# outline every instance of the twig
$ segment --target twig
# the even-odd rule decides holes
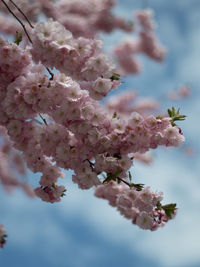
[[[121,178],[119,177],[117,177],[117,179],[124,183],[130,187],[131,187],[130,183],[129,183]]]
[[[121,178],[119,177],[117,177],[118,180],[124,183],[130,187],[130,188],[135,187],[136,191],[141,191],[143,189],[144,185],[145,184],[141,184],[129,183]]]
[[[9,0],[17,9],[24,17],[32,29],[33,28],[35,27],[33,26],[28,18],[20,8],[15,4],[13,0]]]
[[[39,114],[40,118],[42,119],[46,126],[48,125],[46,121],[46,118],[45,120],[41,114]]]
[[[14,17],[21,25],[23,27],[24,31],[28,38],[31,43],[33,43],[27,31],[25,26],[21,20],[15,15],[7,4],[4,0],[1,0],[8,10]]]
[[[51,76],[52,77],[48,80],[53,80],[54,76],[54,75],[48,67],[46,67],[47,70]]]
[[[4,0],[1,0],[8,10],[21,25],[22,26],[27,37],[31,44],[33,44],[33,43],[26,29],[26,27],[23,23],[14,13],[7,4]],[[32,29],[33,27],[34,29],[34,27],[29,20],[22,10],[11,0],[9,0],[17,9],[24,17]],[[49,80],[53,80],[54,76],[54,75],[48,67],[45,67],[49,73],[51,77],[50,78]]]

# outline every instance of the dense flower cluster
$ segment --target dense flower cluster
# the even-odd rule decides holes
[[[98,186],[95,191],[95,195],[100,198],[107,199],[110,205],[116,207],[119,212],[126,218],[132,220],[132,223],[137,225],[143,229],[155,230],[159,227],[164,226],[166,222],[170,219],[166,214],[165,210],[157,205],[163,198],[161,192],[157,193],[152,192],[149,187],[147,187],[140,191],[137,191],[134,187],[132,188],[124,184],[117,184],[112,181],[107,184]]]
[[[113,14],[112,10],[116,3],[111,0],[87,0],[87,4],[82,0],[61,0],[57,1],[47,0],[34,0],[36,1],[29,0],[17,0],[13,1],[5,0],[5,1],[12,11],[22,20],[25,25],[28,24],[25,18],[19,11],[13,3],[14,2],[23,12],[28,17],[32,24],[39,20],[39,15],[43,12],[47,18],[51,18],[57,21],[70,31],[73,32],[74,36],[78,37],[82,36],[83,37],[93,38],[97,33],[102,31],[108,33],[112,32],[115,29],[120,29],[127,32],[131,32],[133,29],[133,23]],[[2,2],[0,2],[0,9],[2,12],[0,19],[5,20],[9,23],[4,23],[0,24],[0,31],[7,34],[11,34],[15,35],[16,33],[15,29],[17,28],[21,33],[22,31],[20,28],[12,18],[8,18],[9,12],[8,10]]]
[[[111,173],[121,170],[119,177],[127,179],[127,172],[130,168],[132,164],[129,154],[139,152],[143,153],[147,151],[151,148],[155,148],[159,145],[174,146],[180,145],[184,140],[184,138],[177,127],[171,125],[170,118],[157,119],[153,116],[149,116],[145,118],[135,111],[127,118],[113,117],[103,111],[102,107],[96,101],[92,99],[87,91],[80,87],[79,83],[62,74],[55,75],[53,80],[49,80],[47,76],[42,73],[42,65],[35,65],[30,59],[28,52],[24,50],[24,61],[20,61],[21,67],[16,69],[11,64],[12,72],[9,67],[4,70],[10,73],[14,76],[7,75],[8,80],[4,81],[7,86],[2,92],[1,105],[3,113],[1,123],[6,127],[15,147],[23,152],[28,167],[34,172],[42,172],[43,174],[40,182],[41,188],[36,190],[36,194],[40,196],[43,200],[54,202],[59,200],[64,191],[62,187],[55,186],[56,181],[62,174],[58,167],[63,167],[66,169],[72,169],[76,172],[72,180],[77,183],[80,188],[87,189],[100,183],[98,175],[104,172]],[[12,59],[10,53],[15,49],[15,57],[22,54],[23,50],[14,44],[3,43],[2,39],[1,51],[6,51],[6,58],[10,63]],[[33,121],[27,121],[27,119],[34,118],[40,113],[47,114],[53,121],[47,125],[41,126]],[[0,65],[3,71],[3,61]],[[57,165],[52,165],[54,160]],[[35,31],[39,32],[37,26]],[[21,75],[17,72],[21,71]]]
[[[35,61],[37,62],[41,61],[44,65],[51,68],[56,67],[59,71],[68,75],[74,79],[81,82],[81,87],[90,91],[90,95],[96,100],[99,100],[105,96],[111,90],[115,88],[119,83],[118,81],[109,79],[116,71],[115,66],[111,63],[109,59],[102,51],[102,41],[94,39],[94,40],[79,37],[78,39],[74,38],[71,33],[67,30],[58,22],[52,20],[45,22],[41,22],[36,25],[32,34],[33,46],[31,52]]]
[[[85,1],[79,0],[62,0],[57,2],[56,5],[49,0],[43,0],[39,1],[46,16],[58,21],[72,32],[73,32],[75,36],[94,37],[98,31],[103,31],[108,33],[115,29],[120,29],[129,32],[133,30],[133,24],[127,21],[122,18],[112,14],[112,9],[115,5],[115,2],[112,0],[87,0],[87,4],[85,4]]]
[[[139,60],[134,56],[141,53],[157,61],[162,61],[166,53],[165,49],[158,41],[153,31],[155,27],[155,24],[153,18],[153,12],[150,8],[145,10],[142,10],[135,12],[136,19],[138,23],[139,28],[139,35],[138,39],[128,38],[120,44],[115,47],[114,52],[116,58],[121,68],[121,72],[124,74],[135,74],[141,71],[141,64]]]
[[[31,197],[33,193],[29,187],[11,176],[8,171],[8,157],[15,155],[12,159],[20,174],[24,172],[23,163],[34,173],[38,172],[42,173],[38,188],[34,190],[36,195],[44,201],[52,203],[60,201],[65,194],[65,187],[57,184],[58,178],[65,177],[62,169],[75,171],[71,179],[82,189],[89,189],[94,187],[96,196],[109,200],[110,205],[117,207],[121,214],[143,229],[155,230],[164,224],[175,215],[176,211],[174,204],[162,206],[160,202],[162,198],[162,193],[153,193],[148,187],[130,182],[130,169],[133,165],[133,159],[137,158],[148,163],[151,159],[146,152],[159,146],[180,146],[184,140],[181,130],[175,123],[176,120],[183,120],[184,116],[174,109],[168,111],[169,116],[157,117],[148,114],[148,111],[157,108],[157,103],[151,100],[140,102],[134,107],[129,104],[135,97],[135,93],[122,94],[118,99],[112,99],[103,106],[99,101],[120,84],[119,75],[117,69],[103,50],[103,42],[98,38],[94,38],[94,33],[100,30],[109,32],[115,28],[120,28],[126,31],[132,30],[132,26],[123,20],[110,14],[113,1],[88,1],[88,6],[84,5],[82,1],[60,1],[56,4],[49,0],[42,0],[35,3],[29,2],[24,6],[24,11],[28,13],[34,25],[27,35],[28,39],[20,46],[20,39],[15,42],[9,42],[1,35],[0,40],[0,133],[7,141],[0,151],[0,177],[4,186],[21,186]],[[164,49],[158,45],[152,32],[154,25],[151,11],[137,11],[136,16],[142,29],[138,43],[130,43],[125,46],[116,48],[115,53],[122,58],[121,67],[127,72],[134,72],[130,57],[133,52],[142,52],[157,60],[162,60],[164,53]],[[37,15],[41,10],[51,19],[41,22],[36,22]],[[4,226],[0,226],[0,241],[1,247],[5,242]],[[3,32],[13,33],[11,19],[7,27],[0,27]],[[16,6],[15,12],[24,21],[24,16]],[[17,0],[18,7],[23,6],[23,0]],[[57,74],[52,74],[49,68],[56,68]],[[122,64],[123,62],[133,69],[130,71]],[[85,28],[88,21],[94,28]],[[46,74],[45,68],[51,73],[51,78]],[[8,6],[14,5],[12,0]],[[16,154],[15,148],[21,154]],[[32,42],[27,45],[27,40]],[[122,54],[125,49],[127,54]]]

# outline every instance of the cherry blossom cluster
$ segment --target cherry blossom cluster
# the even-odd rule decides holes
[[[88,0],[86,5],[84,0],[61,0],[57,1],[47,0],[16,0],[12,1],[8,0],[4,0],[7,4],[10,9],[22,20],[24,24],[28,26],[27,22],[23,15],[19,11],[20,8],[24,12],[33,25],[38,19],[40,14],[43,13],[47,18],[51,18],[60,23],[67,29],[73,32],[74,36],[78,37],[82,36],[83,37],[93,38],[98,32],[104,32],[109,33],[115,29],[119,29],[130,33],[133,29],[133,23],[129,22],[122,18],[113,14],[112,10],[116,3],[111,0]],[[9,17],[9,11],[1,1],[0,4],[0,8],[1,12],[0,17],[0,21],[7,21],[7,23],[0,23],[0,31],[4,33],[9,34],[16,35],[16,29],[23,34],[22,30],[13,18]],[[15,8],[18,7],[19,9]]]
[[[114,3],[108,0],[98,1],[89,1],[87,6],[81,0],[55,1],[45,0],[32,2],[28,0],[23,7],[24,1],[1,1],[3,12],[0,16],[10,10],[20,19],[27,38],[26,42],[20,45],[22,36],[18,34],[16,42],[10,42],[0,35],[0,134],[5,141],[0,150],[0,177],[2,184],[8,188],[15,186],[20,186],[26,191],[28,195],[33,196],[33,192],[26,184],[19,181],[9,171],[10,161],[14,164],[19,173],[24,174],[23,162],[34,173],[41,172],[41,177],[38,187],[34,190],[35,194],[44,201],[52,203],[60,201],[67,189],[62,185],[58,185],[58,179],[64,179],[64,174],[62,170],[73,170],[72,180],[82,189],[95,188],[95,196],[109,200],[110,205],[116,207],[122,215],[143,229],[154,230],[163,225],[176,214],[176,204],[161,205],[162,193],[152,193],[149,187],[143,188],[143,184],[136,184],[131,181],[130,169],[133,165],[134,157],[149,163],[151,158],[145,153],[160,146],[180,146],[185,140],[181,130],[175,122],[186,118],[173,107],[166,116],[157,116],[149,115],[149,110],[157,109],[157,103],[151,100],[140,102],[133,106],[129,103],[137,97],[134,92],[124,94],[107,102],[104,106],[98,102],[112,90],[117,88],[121,83],[118,69],[103,51],[103,42],[98,38],[94,36],[96,32],[101,31],[109,32],[116,28],[120,28],[126,31],[132,31],[132,25],[111,14],[111,9]],[[151,10],[137,11],[136,16],[141,28],[139,41],[115,50],[116,54],[130,68],[134,67],[130,60],[130,54],[141,51],[156,60],[162,60],[165,52],[163,48],[159,46],[152,32],[154,25]],[[9,18],[7,26],[0,26],[0,31],[13,34],[19,28],[14,26],[13,21]],[[2,248],[6,237],[4,228],[0,224],[0,245]],[[48,21],[37,22],[37,16],[41,11],[49,17]],[[29,15],[31,23],[26,19],[25,12]],[[125,72],[129,72],[127,68],[120,63]],[[56,73],[50,72],[52,68],[56,68]],[[26,24],[30,26],[26,32]],[[47,69],[51,77],[46,74]]]
[[[15,148],[19,149],[23,154],[28,167],[34,172],[42,172],[40,187],[35,190],[36,195],[49,202],[58,202],[64,194],[65,188],[56,184],[58,178],[63,176],[60,167],[74,170],[73,180],[81,189],[88,189],[101,183],[101,175],[118,173],[117,178],[122,180],[128,177],[127,173],[132,165],[132,159],[128,154],[139,152],[143,153],[159,145],[172,146],[179,146],[185,139],[177,126],[172,126],[170,117],[156,119],[153,115],[145,118],[135,111],[127,118],[121,118],[117,116],[111,116],[104,111],[97,101],[93,100],[87,90],[80,86],[78,82],[69,77],[59,73],[49,80],[43,72],[40,64],[36,65],[31,59],[30,50],[24,50],[15,44],[9,43],[2,39],[0,52],[4,57],[0,65],[4,79],[2,79],[1,118],[1,124],[7,128],[8,134],[13,142]],[[46,125],[41,126],[34,121],[39,113],[47,114],[51,122]],[[53,33],[57,34],[59,27],[55,27]],[[34,30],[39,35],[37,25]],[[56,25],[53,21],[47,22]]]
[[[120,82],[114,78],[112,78],[116,71],[115,66],[111,63],[109,59],[102,51],[102,41],[97,39],[92,40],[80,37],[78,38],[73,38],[72,33],[67,30],[58,22],[51,20],[45,22],[41,22],[36,25],[32,34],[33,45],[31,50],[34,60],[37,62],[41,61],[46,67],[54,67],[64,74],[68,75],[74,79],[81,82],[81,87],[89,91],[91,96],[96,100],[99,100],[105,96],[106,96],[109,91],[116,88]]]
[[[102,31],[109,33],[115,29],[120,29],[124,31],[129,32],[133,30],[133,24],[127,21],[122,18],[117,16],[112,13],[112,9],[115,5],[115,2],[112,0],[87,0],[87,4],[82,0],[62,0],[55,3],[49,0],[43,0],[39,1],[46,16],[52,18],[61,23],[65,27],[71,31],[77,37],[79,36],[93,38],[97,32]]]
[[[135,12],[135,16],[138,23],[139,28],[139,37],[135,39],[130,37],[125,40],[120,44],[115,47],[114,52],[116,58],[121,68],[121,74],[135,74],[141,71],[141,64],[139,60],[134,55],[141,53],[157,61],[162,61],[166,53],[165,49],[158,41],[153,31],[155,27],[155,23],[153,19],[153,11],[150,9],[146,9],[144,10],[139,10]]]
[[[143,229],[147,229],[153,231],[160,227],[164,226],[167,221],[175,216],[176,208],[174,211],[175,206],[174,204],[163,206],[160,205],[160,201],[164,198],[163,197],[161,192],[155,193],[151,191],[149,187],[147,187],[140,191],[133,187],[129,187],[128,185],[124,184],[118,184],[112,181],[107,184],[98,186],[95,191],[95,196],[108,200],[110,205],[117,208],[118,211],[126,218],[131,220],[133,224],[135,224]],[[169,213],[167,216],[167,213],[173,210],[173,214]]]
[[[143,116],[143,117],[147,117],[149,115],[154,111],[158,111],[159,103],[153,99],[149,98],[138,98],[138,93],[133,88],[132,90],[120,93],[109,98],[108,99],[105,103],[105,107],[110,114],[113,114],[120,115],[121,118],[128,117],[130,116],[132,112],[136,112]],[[153,162],[153,158],[152,153],[148,151],[149,152],[143,153],[133,153],[133,157],[137,160],[145,164],[149,164]]]

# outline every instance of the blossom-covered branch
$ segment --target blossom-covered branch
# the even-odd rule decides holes
[[[128,24],[123,20],[111,15],[110,10],[113,4],[111,1],[89,1],[89,6],[81,8],[81,1],[58,1],[56,8],[53,2],[48,0],[38,1],[39,8],[48,16],[53,17],[44,22],[36,22],[35,17],[30,11],[30,23],[28,18],[18,5],[24,1],[18,0],[19,4],[1,1],[20,23],[26,33],[30,43],[20,44],[24,36],[18,35],[16,42],[10,42],[0,35],[0,126],[5,132],[14,149],[18,150],[28,168],[34,173],[38,172],[42,173],[39,185],[35,190],[35,194],[43,200],[52,203],[60,201],[67,189],[62,185],[57,185],[58,179],[65,177],[62,169],[75,171],[72,180],[82,189],[88,189],[94,187],[96,196],[109,200],[110,205],[117,207],[121,214],[143,229],[155,230],[174,217],[176,213],[176,204],[161,205],[162,194],[152,192],[148,186],[144,188],[142,184],[137,184],[132,181],[130,172],[135,157],[159,146],[180,146],[185,139],[180,129],[174,122],[186,118],[174,108],[169,109],[167,116],[157,116],[146,114],[147,110],[155,108],[156,102],[141,103],[134,109],[129,106],[124,107],[135,95],[121,96],[120,100],[110,101],[105,107],[99,103],[109,92],[117,88],[121,83],[117,67],[103,51],[103,42],[93,34],[100,30],[110,31],[116,28],[121,28],[126,31],[132,30],[132,25]],[[150,13],[140,13],[136,15],[143,30],[141,34],[142,51],[152,58],[159,60],[163,59],[164,52],[156,43],[149,31],[154,28]],[[64,12],[67,8],[69,13],[94,22],[94,27],[81,37],[84,27],[81,31],[79,26],[84,24],[69,26],[69,21],[64,21]],[[1,245],[5,243],[5,231],[1,227]],[[112,17],[113,23],[109,22],[109,28],[103,23]],[[26,25],[34,22],[27,33]],[[56,74],[52,73],[49,68],[56,68]],[[46,68],[49,72],[50,78],[45,73]],[[95,16],[90,15],[93,7]],[[14,4],[14,12],[9,5]],[[104,22],[102,17],[104,13]]]

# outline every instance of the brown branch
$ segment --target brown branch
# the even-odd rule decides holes
[[[54,76],[54,75],[48,67],[46,67],[47,70],[51,76],[52,77],[48,80],[53,80]]]
[[[13,0],[9,0],[17,9],[24,17],[26,21],[27,21],[31,28],[34,28],[34,26],[33,26],[28,18],[20,8],[15,4]]]
[[[26,29],[26,27],[22,21],[17,17],[7,4],[4,0],[1,0],[8,10],[20,24],[23,28],[26,35],[31,44],[33,44],[33,43]],[[11,0],[9,0],[17,9],[24,17],[32,29],[33,28],[35,27],[32,25],[27,17],[19,7]],[[51,77],[50,78],[49,80],[53,80],[54,76],[54,75],[48,67],[45,67],[49,73]]]
[[[46,126],[48,125],[46,121],[46,118],[45,120],[41,114],[39,114],[40,118],[42,119]]]
[[[143,188],[144,184],[141,184],[129,183],[121,178],[119,177],[117,177],[118,180],[124,183],[130,187],[130,188],[135,187],[136,191],[141,191]]]
[[[124,183],[130,187],[131,187],[130,183],[129,183],[121,178],[119,177],[117,177],[117,179]]]
[[[24,24],[23,23],[13,12],[4,0],[1,0],[8,10],[14,17],[21,25],[23,28],[26,35],[31,43],[33,43],[28,33]]]

